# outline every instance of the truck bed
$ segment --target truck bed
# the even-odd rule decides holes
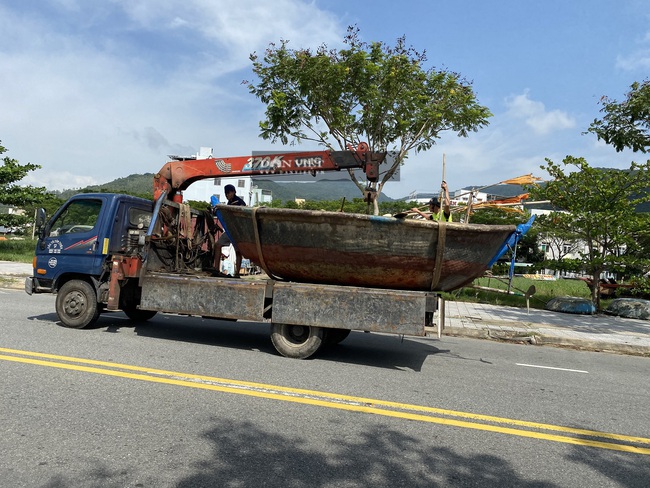
[[[208,317],[332,328],[424,336],[426,325],[430,325],[436,308],[437,294],[430,292],[422,292],[274,281],[270,279],[252,281],[246,280],[166,273],[149,273],[141,279],[142,295],[139,308],[147,310]]]

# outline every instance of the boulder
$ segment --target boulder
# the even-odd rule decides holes
[[[605,313],[626,318],[631,318],[645,320],[650,320],[650,300],[631,298],[620,298],[612,300],[605,311]]]
[[[545,307],[548,310],[558,312],[590,315],[595,313],[595,307],[591,301],[591,300],[584,298],[564,296],[565,297],[556,297],[550,300],[547,303]]]

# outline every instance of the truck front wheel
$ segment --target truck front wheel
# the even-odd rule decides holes
[[[281,355],[291,358],[304,359],[309,357],[318,351],[323,342],[323,329],[319,327],[295,325],[276,323],[271,323],[271,339],[274,346]]]
[[[98,306],[97,297],[95,290],[88,282],[81,280],[70,280],[59,289],[56,300],[56,312],[61,322],[65,327],[81,329],[92,324],[97,320],[100,311]]]

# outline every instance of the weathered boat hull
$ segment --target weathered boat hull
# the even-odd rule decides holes
[[[446,223],[332,212],[217,205],[217,216],[241,254],[259,265],[272,277],[289,281],[425,291],[450,291],[466,285],[482,274],[501,246],[517,228],[513,225],[491,226],[474,224]]]

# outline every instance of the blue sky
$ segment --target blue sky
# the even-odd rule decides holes
[[[540,177],[548,176],[539,168],[547,157],[559,163],[566,155],[583,156],[593,167],[628,167],[631,160],[645,161],[644,154],[618,153],[584,132],[599,113],[601,95],[622,100],[631,83],[650,78],[650,3],[646,0],[588,0],[558,1],[470,0],[463,2],[420,1],[288,0],[227,2],[220,0],[106,0],[98,3],[79,0],[0,0],[0,139],[13,159],[43,166],[25,181],[53,189],[76,188],[138,173],[155,172],[166,162],[168,154],[194,155],[200,146],[213,147],[216,156],[246,155],[254,151],[283,149],[259,138],[258,124],[265,108],[240,82],[252,77],[248,55],[284,38],[294,47],[340,46],[348,25],[357,24],[364,40],[394,43],[402,34],[415,49],[427,51],[429,66],[453,70],[470,80],[481,104],[488,106],[494,115],[488,127],[463,139],[447,134],[429,151],[411,156],[403,168],[400,182],[388,183],[383,192],[396,199],[414,191],[438,191],[442,172],[442,159],[445,154],[447,180],[452,190],[469,185],[488,185],[531,172]]]

